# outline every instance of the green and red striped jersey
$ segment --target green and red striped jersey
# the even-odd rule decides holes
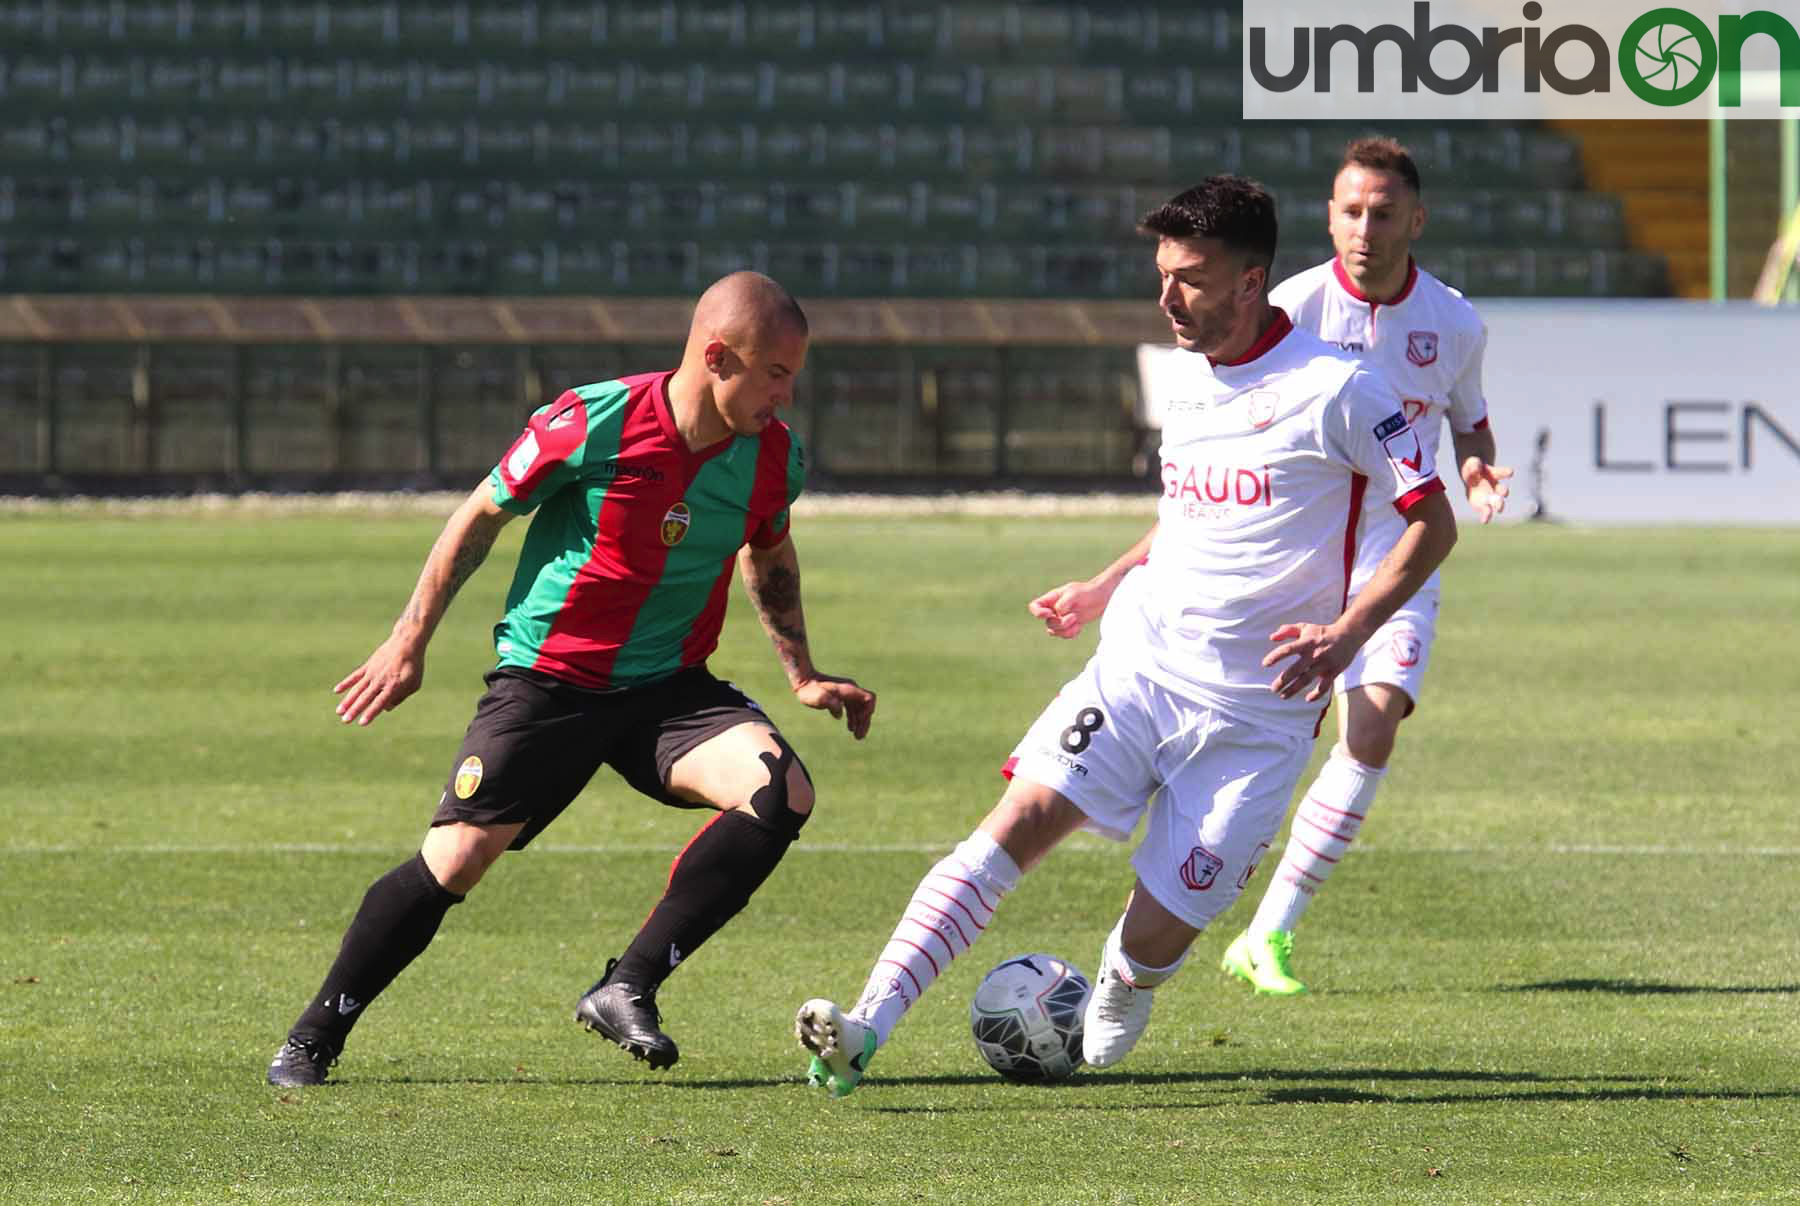
[[[533,413],[525,429],[489,477],[496,504],[519,515],[535,511],[495,636],[499,665],[531,668],[588,688],[621,688],[647,684],[704,661],[717,646],[737,553],[743,545],[771,548],[787,537],[790,505],[803,489],[805,464],[802,446],[785,425],[773,420],[758,437],[733,437],[698,452],[690,451],[676,429],[666,390],[671,372],[660,372],[578,387]]]

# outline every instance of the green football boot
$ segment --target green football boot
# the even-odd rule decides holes
[[[796,1020],[796,1035],[803,1046],[813,1053],[808,1075],[809,1085],[827,1088],[833,1098],[847,1097],[859,1085],[878,1046],[874,1029],[847,1017],[829,1000],[817,998],[808,1001],[800,1008]]]
[[[1301,995],[1308,992],[1306,985],[1293,976],[1290,968],[1293,940],[1291,931],[1273,931],[1257,936],[1247,931],[1238,936],[1227,948],[1221,962],[1222,970],[1250,984],[1257,994],[1286,997]]]

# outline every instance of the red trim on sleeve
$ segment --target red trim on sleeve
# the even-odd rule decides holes
[[[1471,429],[1471,433],[1489,428],[1489,419],[1485,416],[1475,424]]]
[[[1435,476],[1433,478],[1394,500],[1394,507],[1403,516],[1415,505],[1429,496],[1445,492],[1445,487],[1441,479]]]
[[[1000,772],[1004,778],[1010,781],[1014,776],[1019,760],[1016,756],[1011,756],[1006,759],[1001,768]]]
[[[1209,363],[1216,367],[1237,367],[1247,364],[1268,352],[1293,330],[1293,325],[1286,312],[1278,307],[1271,307],[1276,317],[1244,353],[1232,360],[1218,360],[1208,355]]]

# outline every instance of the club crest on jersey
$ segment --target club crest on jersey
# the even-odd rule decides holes
[[[1205,891],[1210,889],[1224,864],[1223,859],[1201,846],[1195,846],[1181,865],[1179,872],[1183,884],[1191,891]]]
[[[1249,394],[1248,413],[1252,426],[1259,429],[1268,425],[1274,419],[1280,396],[1273,390],[1259,390]]]
[[[678,502],[669,508],[662,520],[660,527],[660,535],[665,546],[672,547],[679,544],[685,537],[692,521],[691,511],[685,502]]]
[[[1409,631],[1401,631],[1394,636],[1391,643],[1391,651],[1398,665],[1407,668],[1417,665],[1422,653],[1422,643],[1416,635]]]
[[[1437,360],[1439,337],[1437,332],[1416,330],[1408,332],[1407,343],[1407,360],[1416,366],[1423,367],[1431,365]]]
[[[465,759],[459,768],[454,781],[454,790],[458,799],[466,800],[473,796],[482,781],[484,770],[482,760],[478,756],[472,755]]]

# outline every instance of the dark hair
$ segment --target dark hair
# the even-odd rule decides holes
[[[1213,175],[1143,216],[1138,226],[1141,232],[1171,239],[1214,238],[1247,257],[1250,266],[1271,267],[1277,247],[1278,225],[1274,199],[1260,183],[1239,175]]]
[[[1416,196],[1421,193],[1421,180],[1415,161],[1406,147],[1392,137],[1366,137],[1352,140],[1348,143],[1338,170],[1340,174],[1347,167],[1356,166],[1369,170],[1391,172],[1399,175]]]

